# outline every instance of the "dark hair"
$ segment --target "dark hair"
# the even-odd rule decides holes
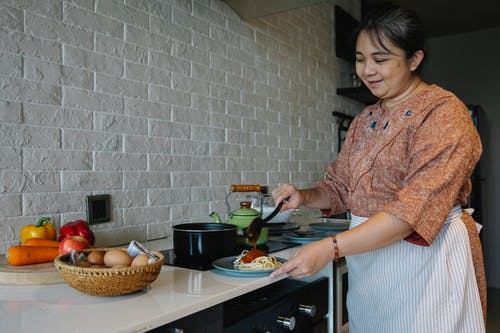
[[[368,33],[371,39],[377,42],[387,51],[389,51],[383,40],[385,38],[398,47],[404,50],[407,60],[418,50],[424,50],[425,44],[425,34],[423,25],[419,17],[413,10],[391,5],[385,5],[377,7],[368,13],[362,20],[354,32],[354,39],[355,41],[363,30]],[[416,71],[419,72],[422,66],[422,62]]]

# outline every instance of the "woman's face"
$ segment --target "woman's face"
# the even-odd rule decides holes
[[[405,53],[401,48],[397,47],[388,40],[383,38],[384,44],[388,50],[385,49],[375,41],[371,39],[367,32],[363,31],[358,36],[356,47],[356,72],[359,77],[375,96],[386,101],[396,100],[408,90],[415,78],[414,71],[422,59],[415,55],[408,59],[405,57]]]

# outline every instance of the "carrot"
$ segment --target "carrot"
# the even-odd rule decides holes
[[[41,246],[52,247],[56,247],[58,248],[60,244],[60,242],[58,241],[46,239],[36,238],[30,238],[26,240],[25,241],[22,245],[27,246]]]
[[[11,265],[16,266],[35,264],[53,261],[58,255],[58,248],[53,247],[39,246],[11,246],[6,253],[7,263]]]

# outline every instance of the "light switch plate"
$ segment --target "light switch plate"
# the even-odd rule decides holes
[[[93,195],[87,196],[87,220],[89,224],[94,224],[108,222],[111,220],[111,213],[110,194],[102,194],[100,195]]]

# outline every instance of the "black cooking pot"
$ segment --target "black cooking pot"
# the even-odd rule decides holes
[[[211,263],[213,260],[234,255],[236,250],[236,237],[237,227],[231,224],[217,223],[190,223],[186,224],[173,225],[173,240],[174,252],[177,258],[186,259],[202,262]]]

